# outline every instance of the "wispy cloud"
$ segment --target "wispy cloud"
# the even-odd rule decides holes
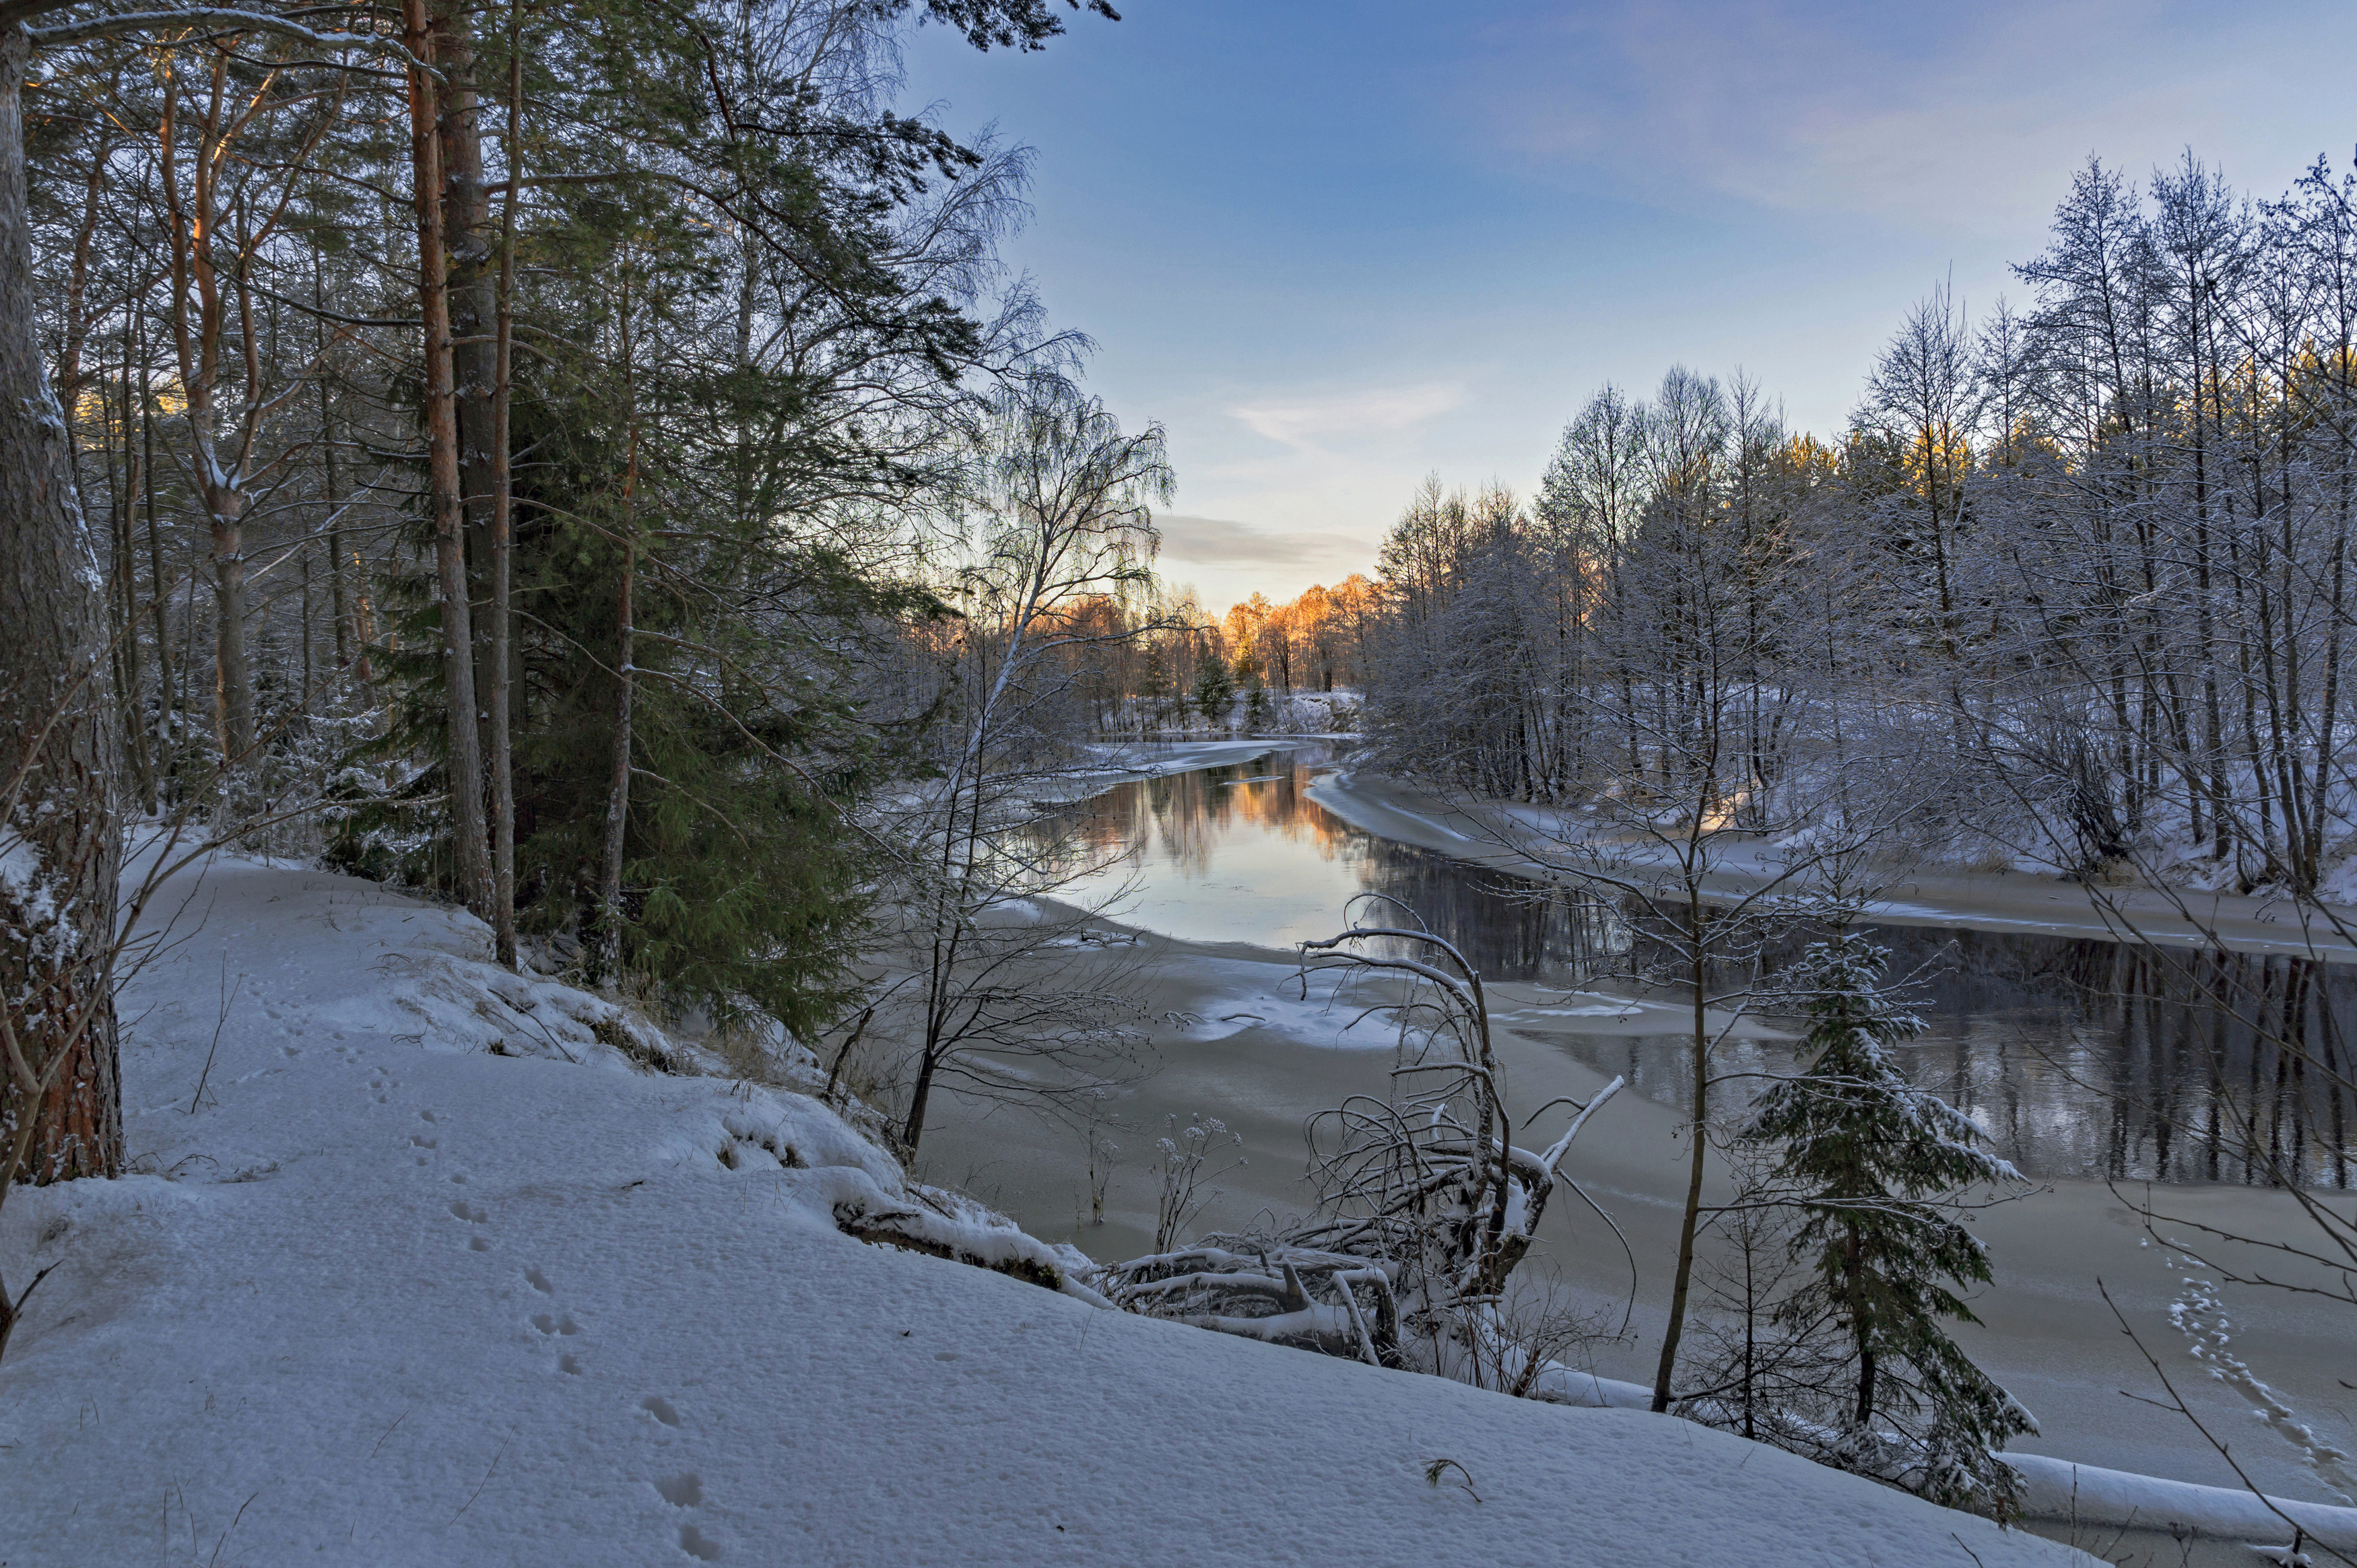
[[[1433,381],[1414,385],[1259,402],[1232,407],[1229,414],[1265,438],[1296,449],[1320,447],[1335,441],[1405,432],[1458,408],[1467,401],[1467,390],[1458,382]]]
[[[1340,533],[1287,531],[1267,532],[1229,520],[1178,514],[1162,514],[1156,520],[1162,535],[1161,555],[1166,562],[1218,566],[1265,566],[1315,570],[1337,564],[1361,568],[1369,548],[1364,542]]]
[[[1866,214],[1921,227],[2017,232],[2054,199],[2072,161],[2096,151],[2136,175],[2189,143],[2243,179],[2285,180],[2319,150],[2299,140],[2319,115],[2286,112],[2284,67],[2291,58],[2320,59],[2357,39],[2347,7],[2293,4],[2272,15],[2240,9],[2201,11],[2167,0],[2003,0],[1977,11],[1802,3],[1733,5],[1723,0],[1664,0],[1646,6],[1586,7],[1537,18],[1523,10],[1492,24],[1486,53],[1467,66],[1462,99],[1509,146],[1661,207],[1727,197],[1792,212]]]

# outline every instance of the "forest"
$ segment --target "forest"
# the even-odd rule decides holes
[[[9,927],[66,930],[102,971],[119,947],[113,879],[123,823],[161,822],[172,844],[319,853],[335,866],[441,890],[488,921],[511,967],[520,938],[555,940],[591,972],[683,1005],[813,1031],[851,1000],[845,968],[880,882],[910,860],[865,814],[879,784],[953,768],[971,686],[1011,630],[1057,641],[1069,666],[1111,608],[1118,640],[1151,623],[1151,530],[1135,490],[1168,485],[1156,431],[1128,435],[1077,386],[1087,340],[1059,331],[996,246],[1020,216],[1028,153],[952,137],[891,108],[905,28],[937,24],[985,50],[1037,50],[1064,27],[1050,0],[667,7],[146,12],[33,27],[51,6],[9,5],[5,318],[12,410],[0,456],[10,476],[5,691],[9,816],[35,863],[67,867],[68,894],[10,879]],[[116,1164],[105,985],[56,973],[25,1014],[40,1092],[13,1077],[0,1121],[29,1139],[28,1095],[51,1124],[8,1165],[53,1176]],[[1019,515],[1043,504],[1084,548],[1029,586],[1031,628],[1006,623],[1025,575]],[[1061,708],[1027,718],[1026,745],[1070,738]],[[12,987],[46,966],[12,944]]]
[[[1900,312],[1844,429],[1792,429],[1765,380],[1674,367],[1646,394],[1607,384],[1575,408],[1533,494],[1425,481],[1361,575],[1212,611],[1157,562],[1178,478],[1164,426],[1125,419],[1089,389],[1092,352],[1006,254],[1028,215],[1031,149],[903,111],[904,54],[920,26],[1017,58],[1121,20],[1107,0],[533,0],[88,11],[61,0],[0,1],[0,1197],[117,1176],[262,1183],[282,1169],[132,1137],[125,1085],[160,987],[187,992],[203,876],[244,877],[228,929],[259,942],[287,865],[438,911],[483,960],[394,954],[387,1040],[464,1040],[460,1056],[606,1060],[640,1079],[712,1078],[696,1166],[776,1165],[826,1234],[969,1263],[1085,1304],[1547,1401],[1671,1412],[2007,1524],[2038,1481],[1996,1456],[2036,1421],[1947,1335],[1994,1262],[1959,1218],[2029,1187],[1975,1124],[1897,1066],[1925,1026],[1856,921],[1892,866],[2050,876],[2090,894],[2255,894],[2354,943],[2350,545],[2357,489],[2357,178],[2321,161],[2280,195],[2245,195],[2192,152],[2143,180],[2093,158],[2070,177],[2020,298],[1974,311],[1944,284]],[[1104,1223],[1107,1101],[1166,1046],[1267,1025],[1258,1012],[1207,1019],[1103,889],[1141,843],[1088,833],[1073,806],[1171,756],[1236,762],[1282,736],[1343,741],[1352,766],[1474,812],[1568,910],[1615,930],[1629,998],[1676,993],[1692,1078],[1658,1240],[1676,1230],[1673,1292],[1652,1382],[1612,1385],[1574,1364],[1589,1342],[1633,1343],[1638,1251],[1617,1331],[1512,1283],[1557,1191],[1615,1223],[1568,1173],[1574,1139],[1626,1079],[1510,1110],[1481,974],[1401,899],[1347,904],[1289,972],[1396,1027],[1392,1084],[1309,1117],[1311,1214],[1252,1234],[1191,1230],[1233,1133],[1199,1116],[1156,1143],[1154,1251],[1114,1264],[1037,1240],[919,1163],[931,1127],[1016,1105],[1082,1137],[1094,1224]],[[1764,1091],[1727,1092],[1709,1062],[1741,1021],[1774,1015],[1807,1059]],[[242,1084],[291,1069],[245,1034],[224,938],[219,1009],[184,1114],[221,1110],[214,1058],[228,1030]],[[0,1351],[45,1277],[7,1257]],[[428,1206],[491,1251],[461,1172]],[[2357,1256],[2350,1225],[2324,1208],[2309,1262]],[[429,1165],[448,1112],[424,1106],[399,1156]],[[2250,1124],[2243,1164],[2298,1186]],[[655,1483],[667,1507],[702,1506],[688,1473]],[[299,950],[319,992],[344,959]],[[185,1018],[153,1035],[194,1058]]]
[[[2357,471],[2357,180],[2320,162],[2287,194],[2254,201],[2190,154],[2144,183],[2093,159],[2071,179],[2042,251],[2014,268],[2027,298],[1973,315],[1943,285],[1916,303],[1869,366],[1848,428],[1821,435],[1787,428],[1767,384],[1673,367],[1648,399],[1608,385],[1578,409],[1527,502],[1494,487],[1471,495],[1427,483],[1383,545],[1383,612],[1367,655],[1374,723],[1399,764],[1499,798],[1683,812],[1778,839],[1846,822],[1891,848],[1964,865],[2034,865],[2084,878],[2151,876],[2244,892],[2265,886],[2314,898],[2347,858],[2349,538]]]

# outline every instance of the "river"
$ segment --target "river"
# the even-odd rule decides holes
[[[1383,1093],[1389,1034],[1302,995],[1284,955],[1293,943],[1337,931],[1354,896],[1396,898],[1462,947],[1491,984],[1501,1062],[1517,1104],[1588,1094],[1616,1073],[1634,1089],[1584,1132],[1568,1167],[1625,1231],[1634,1256],[1578,1205],[1551,1207],[1533,1262],[1604,1321],[1630,1315],[1625,1334],[1600,1337],[1584,1358],[1604,1374],[1649,1381],[1667,1286],[1684,1161],[1684,999],[1624,982],[1595,982],[1596,933],[1536,885],[1355,828],[1312,800],[1311,784],[1337,760],[1332,745],[1297,742],[1239,761],[1122,783],[1069,810],[1098,845],[1133,849],[1125,865],[1062,895],[1071,903],[1120,895],[1106,918],[1138,930],[1155,1027],[1156,1071],[1109,1092],[1094,1134],[1001,1111],[952,1111],[927,1138],[923,1172],[974,1191],[1039,1233],[1109,1260],[1148,1251],[1155,1227],[1154,1141],[1200,1114],[1227,1128],[1197,1228],[1261,1225],[1304,1208],[1304,1121],[1353,1093]],[[2156,1191],[2171,1210],[2201,1222],[2299,1240],[2298,1216],[2239,1153],[2233,1109],[2250,1107],[2278,1163],[2330,1195],[2350,1186],[2350,1108],[2283,1041],[2338,1062],[2342,1022],[2357,1015],[2350,970],[2281,955],[2201,957],[2064,936],[1889,924],[1876,928],[1928,1029],[1906,1055],[1913,1078],[1974,1116],[2039,1190],[1976,1219],[1998,1279],[1973,1299],[1983,1324],[1958,1329],[1968,1350],[2040,1414],[2045,1432],[2021,1446],[2099,1465],[2227,1485],[2233,1474],[2179,1419],[2121,1396],[2158,1391],[2102,1298],[2107,1292],[2156,1355],[2191,1372],[2168,1315],[2187,1272],[2167,1248],[2153,1246],[2122,1198]],[[2346,1336],[2332,1308],[2262,1293],[2237,1299],[2237,1348],[2345,1448]],[[1775,1072],[1793,1066],[1798,1040],[1773,1021],[1745,1023],[1720,1049],[1718,1070]],[[2269,1487],[2329,1501],[2272,1439],[2235,1450]],[[2247,1405],[2198,1378],[2179,1380],[2208,1418],[2247,1433]],[[1086,1211],[1090,1143],[1111,1176],[1102,1220]]]
[[[2275,1166],[2327,1187],[2349,1187],[2357,1119],[2341,1083],[2309,1072],[2310,1057],[2344,1072],[2341,1022],[2357,1016],[2357,971],[2292,957],[2152,952],[2101,940],[1889,924],[1868,929],[1928,1028],[1904,1054],[1913,1079],[1978,1120],[1999,1152],[2033,1177],[2253,1183],[2267,1180],[2267,1163],[2243,1159],[2237,1113],[2254,1114]],[[1192,941],[1244,941],[1280,948],[1333,932],[1352,897],[1378,893],[1408,908],[1461,948],[1487,979],[1573,985],[1601,968],[1642,966],[1643,951],[1598,955],[1563,901],[1537,884],[1358,830],[1308,799],[1308,785],[1336,760],[1330,745],[1275,748],[1259,758],[1123,784],[1077,808],[1089,836],[1101,845],[1135,844],[1134,859],[1079,898],[1130,877],[1125,921]],[[1520,1030],[1683,1110],[1690,1094],[1684,1034],[1568,1027]],[[1742,1032],[1720,1051],[1720,1071],[1775,1073],[1797,1065],[1784,1030]],[[1813,933],[1797,932],[1770,947],[1770,968]],[[1607,983],[1615,993],[1648,995],[1642,987]]]

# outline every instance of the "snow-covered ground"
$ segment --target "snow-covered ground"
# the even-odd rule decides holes
[[[1326,1563],[2028,1564],[2086,1560],[2061,1549],[1668,1417],[1542,1404],[1114,1313],[1051,1287],[1071,1257],[904,1187],[892,1163],[813,1100],[739,1080],[647,1071],[640,1059],[697,1058],[592,996],[493,969],[479,923],[366,883],[287,866],[221,861],[185,907],[174,945],[127,998],[124,1077],[136,1176],[13,1194],[0,1226],[11,1281],[56,1262],[0,1368],[0,1561],[10,1564]],[[846,1225],[983,1257],[1025,1277],[855,1240]]]

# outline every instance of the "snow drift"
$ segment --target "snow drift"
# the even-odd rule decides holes
[[[1114,1563],[1186,1554],[1234,1562],[1379,1562],[2027,1564],[2085,1561],[2066,1550],[1678,1420],[1529,1402],[1103,1310],[1071,1283],[1078,1254],[1045,1245],[957,1198],[909,1187],[891,1160],[814,1099],[748,1082],[649,1069],[692,1066],[697,1052],[591,995],[493,968],[476,921],[347,877],[224,859],[187,903],[172,947],[127,997],[126,1110],[139,1176],[18,1193],[0,1237],[14,1260],[55,1263],[0,1371],[0,1440],[8,1477],[0,1558],[15,1563]]]

